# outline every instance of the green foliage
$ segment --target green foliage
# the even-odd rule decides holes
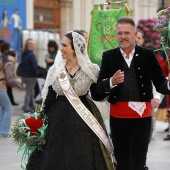
[[[168,9],[164,9],[160,11],[157,15],[157,23],[154,29],[158,30],[160,32],[161,36],[161,42],[164,46],[165,44],[165,47],[170,47],[170,23],[169,25],[170,21],[170,7],[166,8]]]

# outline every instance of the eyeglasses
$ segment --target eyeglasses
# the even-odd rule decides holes
[[[124,35],[126,37],[130,36],[132,34],[129,32],[117,32],[117,37],[122,37]]]

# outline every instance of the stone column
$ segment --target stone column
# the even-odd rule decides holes
[[[73,9],[72,0],[62,0],[60,1],[61,15],[61,37],[67,32],[73,30]]]

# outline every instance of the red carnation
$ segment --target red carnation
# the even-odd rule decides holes
[[[38,129],[43,126],[43,121],[40,117],[37,119],[33,118],[35,117],[29,117],[31,118],[27,118],[25,121],[27,125],[30,129],[31,134],[30,135],[32,136],[36,134],[37,132],[38,134]]]
[[[148,38],[152,37],[152,34],[148,33],[147,32],[147,36]]]

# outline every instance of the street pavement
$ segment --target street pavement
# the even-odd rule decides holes
[[[170,170],[170,141],[164,141],[163,138],[166,137],[167,133],[168,132],[164,132],[164,129],[166,129],[168,125],[167,123],[159,121],[156,121],[156,123],[152,139],[150,143],[149,148],[147,160],[147,165],[149,168],[149,170]],[[13,143],[12,138],[0,138],[0,170],[21,170],[21,164],[22,152],[17,153],[18,147]],[[16,102],[20,104],[19,105],[14,107],[14,112],[12,116],[12,125],[16,119],[24,113],[21,109],[23,105],[25,91],[23,90],[14,90],[14,97]]]

